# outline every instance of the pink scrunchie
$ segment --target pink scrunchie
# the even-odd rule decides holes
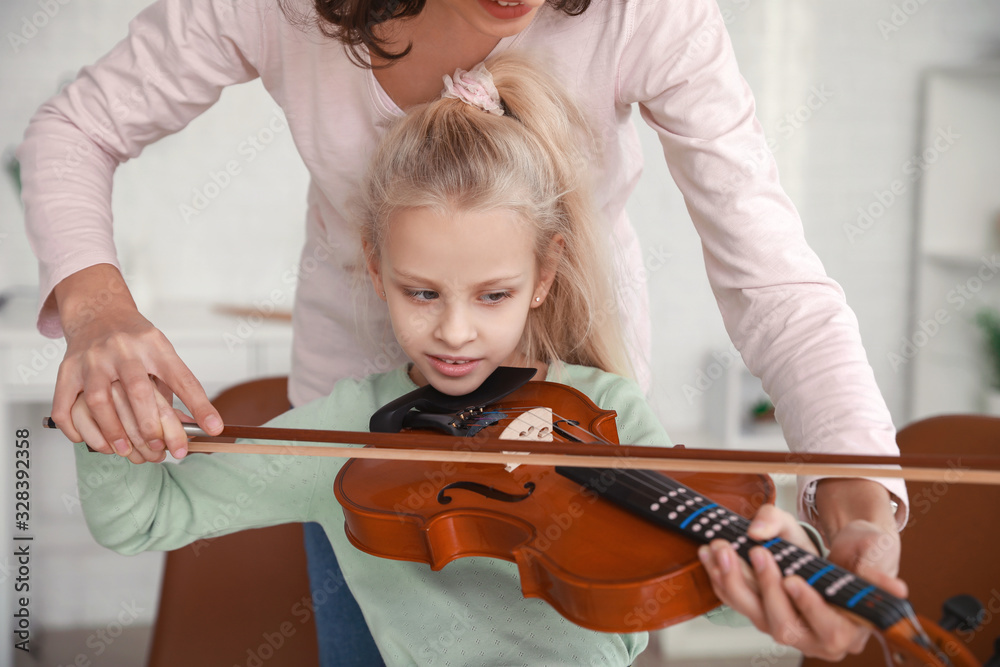
[[[489,113],[500,116],[505,115],[500,100],[499,94],[494,84],[492,75],[486,68],[484,63],[480,63],[469,72],[457,68],[453,77],[444,74],[443,78],[445,89],[442,93],[442,97],[458,99]]]

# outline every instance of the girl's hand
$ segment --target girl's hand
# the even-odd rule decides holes
[[[121,382],[113,381],[110,386],[113,404],[117,415],[120,419],[130,442],[135,443],[130,451],[120,454],[136,464],[162,461],[166,455],[163,449],[153,449],[145,442]],[[186,450],[187,437],[178,419],[190,420],[189,416],[174,408],[159,391],[154,392],[159,418],[164,427],[167,442],[182,440],[186,444],[181,448]],[[81,395],[74,404],[71,413],[74,422],[78,427],[83,439],[93,449],[97,449],[89,443],[100,441],[103,436],[87,405]]]
[[[773,557],[766,549],[756,548],[750,551],[752,568],[747,565],[725,540],[716,540],[698,551],[709,575],[715,592],[722,602],[749,618],[759,630],[770,635],[779,643],[791,646],[810,656],[837,662],[849,653],[856,654],[862,650],[870,634],[870,629],[850,619],[828,603],[799,576],[784,577]],[[898,562],[898,546],[895,558],[871,558],[864,545],[886,543],[873,534],[883,532],[873,525],[858,521],[844,528],[835,539],[829,560],[855,572],[872,583],[899,597],[906,597],[906,585],[894,576]],[[817,552],[809,537],[793,516],[770,505],[761,508],[748,530],[748,536],[759,541],[779,537],[813,553]],[[891,566],[888,572],[879,568],[885,568],[888,562]]]
[[[108,454],[116,452],[137,463],[163,460],[165,448],[178,459],[186,455],[187,440],[177,414],[171,406],[175,392],[206,432],[217,434],[222,430],[222,421],[195,376],[180,359],[165,336],[138,312],[119,272],[111,265],[97,265],[74,274],[57,285],[55,292],[67,341],[67,351],[58,373],[52,416],[59,428],[74,442],[84,441],[96,451]]]

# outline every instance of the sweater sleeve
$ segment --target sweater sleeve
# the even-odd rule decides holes
[[[265,9],[259,8],[254,0],[161,0],[140,13],[130,24],[128,36],[93,66],[83,68],[77,78],[35,112],[17,154],[22,169],[23,197],[29,239],[40,261],[40,332],[53,338],[62,334],[51,291],[66,276],[100,262],[118,266],[112,235],[111,195],[113,175],[119,164],[140,154],[146,145],[179,130],[217,101],[224,86],[256,79]]]
[[[191,454],[178,463],[148,463],[136,465],[121,457],[90,452],[84,443],[75,444],[80,499],[87,525],[98,543],[129,556],[147,550],[172,550],[201,539],[259,527],[312,520],[313,497],[321,483],[331,482],[341,464],[340,459],[302,456],[271,456],[248,454]],[[287,413],[270,422],[269,426],[290,427],[330,423],[325,401],[317,401]]]
[[[756,117],[753,96],[738,69],[722,16],[714,0],[679,2],[647,0],[635,4],[634,30],[622,52],[618,88],[620,103],[637,103],[646,122],[658,133],[671,174],[684,196],[687,207],[701,239],[708,276],[728,332],[750,371],[759,377],[775,405],[785,438],[793,452],[808,452],[898,455],[892,418],[878,388],[860,338],[859,325],[838,284],[827,276],[818,256],[807,245],[799,214],[780,186],[776,165]],[[906,490],[902,480],[875,479],[902,501],[896,520],[901,528],[906,522]],[[808,502],[818,477],[800,477],[799,512],[808,518]]]

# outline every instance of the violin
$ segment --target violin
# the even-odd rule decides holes
[[[768,549],[787,574],[799,574],[831,604],[871,627],[892,647],[894,664],[930,665],[937,667],[979,664],[959,639],[914,613],[910,605],[841,568],[778,538],[761,543],[747,537],[748,520],[762,504],[773,501],[774,487],[768,475],[677,472],[668,475],[644,469],[678,467],[692,461],[640,454],[663,448],[616,446],[615,412],[601,410],[573,388],[545,382],[528,382],[534,370],[500,368],[472,395],[452,398],[426,386],[385,406],[372,417],[372,433],[226,426],[221,436],[380,445],[370,449],[189,442],[191,453],[220,451],[352,457],[335,480],[335,493],[344,508],[348,538],[357,548],[377,556],[428,563],[435,571],[464,556],[498,557],[517,563],[525,596],[544,599],[568,619],[584,627],[607,632],[632,632],[666,627],[704,613],[720,604],[696,554],[698,545],[716,538],[727,539],[745,560],[754,545]],[[572,450],[572,455],[527,454],[518,450],[551,451]],[[199,439],[208,436],[192,424],[184,429]],[[816,456],[816,460],[849,463],[836,455]],[[507,433],[520,442],[493,446]],[[982,481],[991,481],[999,473],[984,470]],[[928,469],[942,464],[930,458],[921,463]],[[576,456],[601,448],[605,456]],[[529,464],[508,470],[509,459]],[[426,435],[427,429],[462,438]],[[887,463],[869,456],[873,465]]]
[[[346,534],[353,546],[375,556],[426,563],[435,571],[458,558],[470,556],[496,557],[517,563],[524,596],[543,599],[567,619],[589,629],[606,632],[631,632],[660,629],[705,613],[721,604],[697,555],[698,546],[719,538],[729,540],[739,555],[748,561],[750,548],[760,546],[771,551],[785,575],[799,574],[831,604],[875,628],[895,650],[897,664],[976,665],[977,661],[959,640],[913,612],[908,602],[878,588],[854,574],[777,537],[762,543],[747,537],[748,517],[774,498],[774,483],[764,474],[662,473],[652,471],[532,465],[513,468],[496,463],[408,462],[354,458],[343,467],[335,482],[335,494],[344,509]],[[396,400],[372,416],[372,432],[428,428],[473,439],[506,433],[521,438],[574,442],[600,442],[612,447],[618,443],[614,411],[603,411],[576,389],[548,382],[528,382],[492,401],[450,414],[421,390]]]

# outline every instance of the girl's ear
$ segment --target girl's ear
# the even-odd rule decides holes
[[[565,242],[562,236],[557,234],[551,240],[545,255],[545,261],[539,269],[539,277],[532,300],[531,307],[539,307],[545,300],[558,272],[558,268],[565,248]]]
[[[370,243],[366,240],[362,241],[363,249],[363,256],[366,257],[366,267],[377,295],[383,300],[385,300],[385,292],[380,271],[381,267],[380,258],[376,253],[372,253]]]

